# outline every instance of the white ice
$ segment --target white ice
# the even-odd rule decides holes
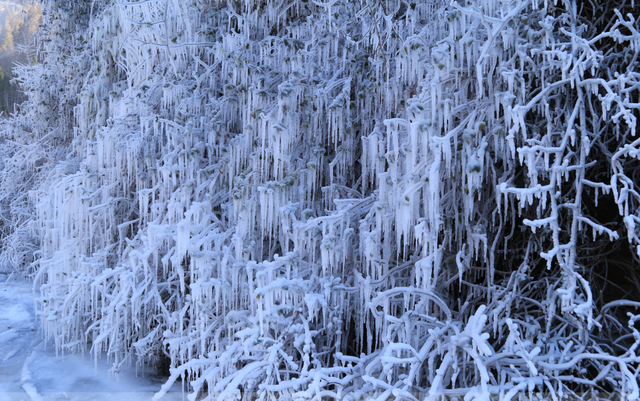
[[[166,380],[149,367],[143,372],[135,367],[124,367],[117,378],[109,372],[109,364],[106,358],[98,359],[97,365],[89,353],[57,356],[53,344],[44,342],[41,327],[34,313],[34,298],[32,282],[7,271],[0,270],[0,401],[47,401],[52,400],[97,401],[108,400],[129,401],[150,400]],[[183,400],[181,386],[177,383],[162,400]]]

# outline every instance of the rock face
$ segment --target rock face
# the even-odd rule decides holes
[[[611,294],[607,262],[635,274],[640,250],[637,180],[638,54],[638,23],[612,7],[595,10],[568,2],[552,7],[528,1],[460,3],[385,1],[120,1],[48,1],[44,2],[38,64],[21,67],[18,80],[30,98],[4,127],[2,185],[4,263],[30,267],[43,295],[38,305],[45,331],[60,349],[105,351],[113,357],[115,372],[135,356],[170,363],[167,388],[179,378],[189,380],[192,397],[304,398],[323,397],[417,397],[464,394],[486,399],[493,393],[507,398],[528,388],[558,394],[604,389],[637,396],[637,331],[623,313],[637,305],[637,294]],[[630,339],[606,347],[604,336]],[[619,259],[604,260],[608,252],[619,249]],[[606,19],[588,19],[591,11],[610,16]],[[598,199],[619,211],[598,209]]]

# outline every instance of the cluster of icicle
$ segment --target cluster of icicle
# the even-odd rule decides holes
[[[26,189],[34,212],[31,218],[12,212],[5,233],[5,262],[33,262],[34,274],[42,296],[37,306],[46,332],[61,353],[86,350],[111,357],[114,373],[124,364],[171,358],[170,376],[156,400],[178,379],[185,382],[191,399],[421,399],[449,395],[481,400],[544,391],[551,399],[609,388],[637,400],[640,334],[633,325],[640,313],[617,323],[606,313],[634,302],[621,300],[598,306],[577,260],[585,227],[614,241],[621,235],[640,248],[637,183],[625,163],[640,156],[640,141],[635,133],[640,75],[626,71],[606,77],[596,45],[598,40],[618,41],[637,59],[640,37],[632,17],[621,15],[597,38],[586,39],[573,2],[558,4],[559,15],[546,14],[551,5],[533,0],[459,2],[379,0],[282,1],[126,0],[82,2],[45,0],[39,64],[21,68],[20,80],[30,99],[6,125],[2,150],[12,165],[3,168],[4,207],[28,210]],[[627,227],[619,233],[583,214],[582,198],[611,192]],[[600,182],[585,178],[605,125],[613,125],[618,138]],[[629,351],[621,353],[600,342],[597,332],[612,326],[625,333]],[[541,260],[550,272],[543,281],[529,275]],[[29,237],[29,249],[8,251],[10,243]],[[507,242],[525,229],[532,241]]]

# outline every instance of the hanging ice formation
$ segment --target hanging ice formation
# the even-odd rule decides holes
[[[520,392],[546,392],[553,399],[605,389],[637,400],[639,363],[636,301],[621,298],[605,304],[599,273],[606,250],[633,246],[629,258],[636,270],[640,251],[637,180],[638,56],[640,37],[635,16],[606,8],[611,23],[589,22],[575,2],[501,1],[257,1],[77,1],[45,0],[38,64],[22,67],[18,78],[30,99],[5,125],[2,170],[4,263],[31,264],[43,297],[37,306],[47,333],[61,353],[87,349],[109,354],[115,372],[136,354],[141,362],[170,357],[171,373],[166,386],[181,378],[189,383],[190,399],[377,398],[419,399],[462,394],[467,399],[511,398]],[[598,197],[615,212],[598,213]]]

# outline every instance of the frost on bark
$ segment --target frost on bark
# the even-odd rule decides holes
[[[467,399],[511,398],[522,393],[542,392],[552,399],[614,391],[637,400],[640,334],[634,325],[639,318],[640,196],[637,191],[640,139],[636,130],[640,104],[638,11],[627,3],[512,1],[443,2],[435,1],[123,1],[65,2],[44,0],[39,64],[22,68],[19,80],[30,98],[6,124],[1,151],[15,159],[13,170],[3,169],[2,187],[12,188],[12,179],[28,170],[34,181],[24,190],[3,192],[3,261],[32,266],[43,296],[38,306],[45,329],[61,353],[89,349],[112,357],[114,372],[137,356],[139,362],[170,358],[168,387],[179,378],[189,383],[190,399],[426,398],[461,394]],[[32,247],[24,252],[9,246],[28,236]]]

